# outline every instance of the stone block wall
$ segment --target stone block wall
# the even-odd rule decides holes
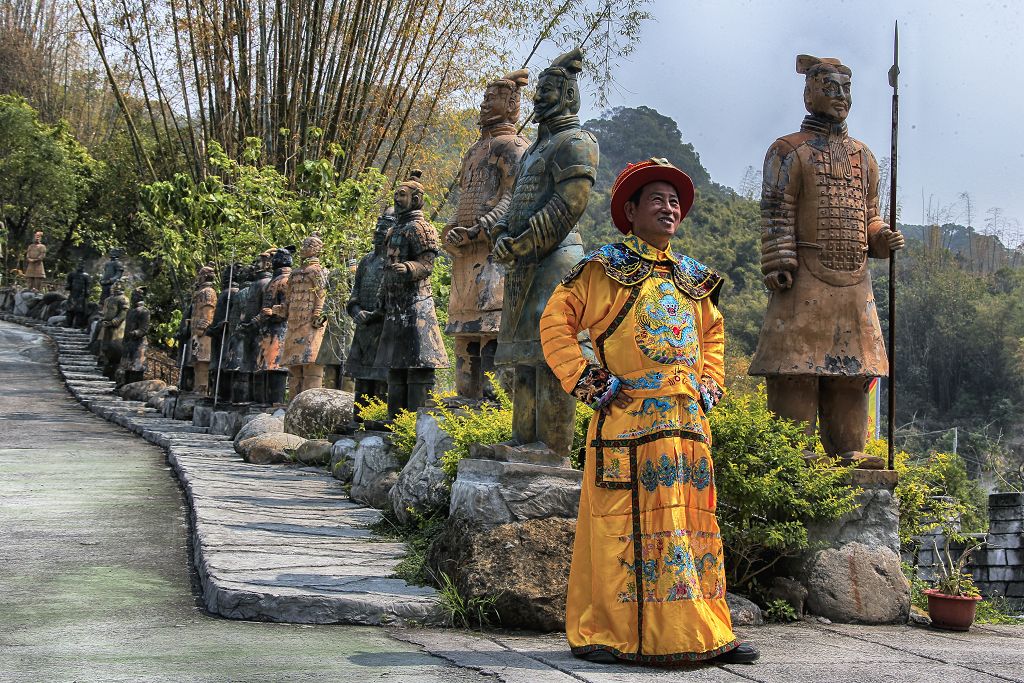
[[[998,595],[1008,597],[1016,606],[1024,606],[1024,493],[1002,493],[989,495],[989,529],[986,545],[974,553],[970,567],[979,588],[985,596]]]

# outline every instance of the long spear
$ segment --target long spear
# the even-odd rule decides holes
[[[896,347],[895,343],[896,333],[896,251],[890,251],[889,260],[888,326],[889,348],[888,403],[888,423],[887,427],[888,451],[888,469],[894,469],[895,452],[894,445],[896,394]],[[894,28],[893,64],[888,73],[889,83],[893,90],[892,95],[890,171],[889,224],[891,230],[897,231],[897,201],[896,197],[897,179],[898,125],[898,76],[900,72],[898,64],[898,20]]]
[[[231,304],[234,268],[234,252],[232,252],[231,261],[229,268],[229,280],[227,294],[225,311],[220,345],[214,396],[213,407],[217,407],[224,354],[224,349],[228,336],[229,320]]]

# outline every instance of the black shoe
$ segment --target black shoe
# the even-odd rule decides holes
[[[589,662],[603,664],[614,664],[619,662],[618,658],[609,651],[598,649],[583,654],[575,655],[579,658]]]
[[[736,648],[712,658],[710,662],[725,664],[749,664],[754,662],[759,659],[760,653],[752,644],[745,642],[739,644]]]

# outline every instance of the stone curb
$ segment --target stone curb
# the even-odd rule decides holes
[[[85,351],[86,334],[75,329],[49,326],[40,321],[2,313],[0,319],[41,331],[57,345],[57,371],[69,392],[88,410],[164,449],[168,461],[184,490],[189,504],[195,566],[199,576],[204,605],[212,613],[228,618],[293,623],[384,625],[439,625],[444,621],[435,589],[410,586],[389,574],[405,553],[404,545],[375,538],[365,527],[380,519],[380,512],[350,501],[329,473],[315,468],[282,468],[248,465],[234,452],[231,439],[183,421],[166,418],[143,402],[125,400],[113,393],[114,383],[101,375],[93,357]]]

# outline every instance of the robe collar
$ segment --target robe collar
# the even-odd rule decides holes
[[[623,239],[623,244],[631,251],[645,260],[653,262],[670,262],[678,265],[679,260],[672,250],[670,244],[668,250],[660,250],[633,234],[630,234]]]

